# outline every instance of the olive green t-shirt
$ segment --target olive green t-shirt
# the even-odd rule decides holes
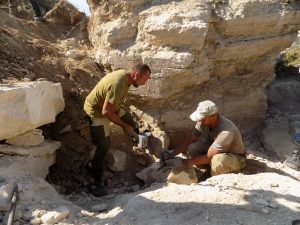
[[[125,70],[119,70],[108,74],[99,81],[98,83],[86,98],[84,105],[84,111],[92,118],[96,118],[103,117],[102,112],[102,108],[106,98],[111,104],[115,106],[116,110],[118,111],[127,96],[130,85],[129,86]]]
[[[196,124],[195,129],[193,132],[194,137],[195,136],[204,136],[204,137],[209,139],[211,146],[218,150],[221,153],[226,153],[245,154],[244,144],[242,140],[242,137],[238,129],[233,122],[223,116],[220,116],[219,119],[218,125],[214,129],[210,130],[208,126],[206,126],[202,125],[200,121]]]

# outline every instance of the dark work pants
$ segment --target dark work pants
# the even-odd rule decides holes
[[[91,175],[92,176],[94,177],[96,182],[100,182],[103,174],[103,169],[105,157],[110,147],[110,136],[105,137],[104,126],[90,126],[92,142],[96,147],[96,151],[94,156],[92,160]],[[134,121],[131,115],[130,115],[127,111],[125,115],[121,117],[121,120],[125,122],[127,124],[133,127],[136,133],[137,132],[138,134],[138,127],[136,123]]]

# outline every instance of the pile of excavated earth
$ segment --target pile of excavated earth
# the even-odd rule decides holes
[[[268,0],[264,1],[240,0],[236,1],[154,1],[89,1],[92,16],[87,18],[66,1],[62,0],[44,16],[46,21],[40,22],[18,19],[0,9],[0,225],[12,220],[15,225],[32,224],[96,224],[119,225],[178,224],[270,225],[295,224],[300,220],[300,172],[285,165],[285,160],[298,147],[295,143],[295,135],[300,129],[300,83],[297,77],[288,75],[275,78],[274,70],[277,57],[297,39],[297,33],[300,28],[300,5],[295,1]],[[92,181],[85,168],[95,149],[91,141],[89,130],[82,108],[84,99],[94,86],[107,72],[119,68],[129,68],[135,61],[150,64],[153,73],[150,83],[145,87],[132,90],[125,104],[137,120],[141,130],[146,129],[152,132],[147,148],[137,148],[131,139],[124,135],[121,128],[112,125],[112,147],[107,156],[103,184],[109,194],[97,198],[90,194],[87,187]],[[241,130],[247,151],[247,166],[239,173],[226,174],[212,177],[197,168],[179,170],[159,169],[159,155],[162,151],[173,148],[189,134],[194,124],[187,118],[199,101],[209,99],[217,103],[222,114],[234,121]]]

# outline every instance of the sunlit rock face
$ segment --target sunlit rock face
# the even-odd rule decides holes
[[[47,81],[35,81],[33,82],[28,82],[5,84],[0,85],[0,140],[2,140],[13,137],[41,126],[50,123],[55,122],[56,115],[63,111],[65,106],[61,83],[54,83]]]
[[[151,80],[145,86],[131,89],[131,98],[132,108],[140,118],[152,126],[171,132],[180,132],[193,126],[193,122],[189,120],[189,115],[195,110],[198,103],[203,100],[209,99],[216,102],[222,114],[233,120],[241,129],[243,133],[251,133],[260,125],[264,118],[267,105],[264,91],[269,82],[274,79],[274,67],[277,55],[293,43],[300,27],[300,20],[299,3],[283,3],[279,0],[267,1],[234,0],[221,2],[188,0],[184,1],[165,1],[137,0],[133,1],[111,0],[96,2],[91,0],[92,15],[89,26],[89,37],[94,47],[93,52],[96,61],[114,69],[123,68],[129,68],[134,64],[140,62],[149,64],[152,70]]]

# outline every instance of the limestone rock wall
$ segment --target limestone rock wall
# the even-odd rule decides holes
[[[130,68],[133,63],[142,62],[149,64],[152,70],[152,76],[147,85],[136,89],[132,88],[132,108],[140,118],[149,124],[170,132],[180,132],[194,125],[189,119],[189,114],[194,111],[199,101],[209,99],[215,101],[223,114],[231,119],[241,128],[243,133],[249,133],[259,126],[263,120],[267,106],[265,93],[265,87],[274,77],[274,64],[279,53],[291,45],[295,39],[300,26],[300,4],[295,1],[268,0],[256,1],[252,0],[196,1],[192,0],[176,1],[135,0],[131,1],[119,0],[107,0],[98,2],[90,0],[89,3],[92,7],[92,15],[89,26],[89,37],[94,47],[93,52],[95,60],[114,69],[123,68]]]

